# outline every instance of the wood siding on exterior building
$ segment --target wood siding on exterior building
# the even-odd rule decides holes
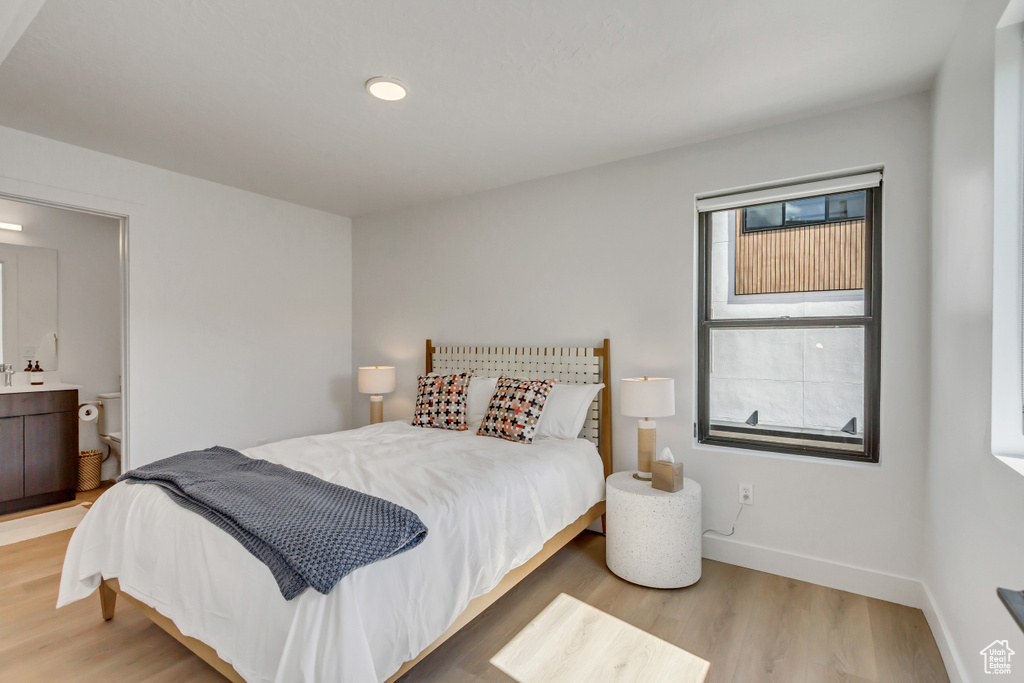
[[[735,295],[864,289],[864,248],[865,220],[858,220],[744,233],[742,209],[736,209]]]

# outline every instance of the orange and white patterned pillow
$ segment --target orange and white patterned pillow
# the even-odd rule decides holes
[[[463,431],[467,429],[466,420],[467,411],[466,398],[472,372],[444,376],[438,375],[418,376],[418,388],[412,424],[414,426]]]
[[[486,414],[476,434],[483,436],[491,436],[525,444],[531,444],[537,431],[537,426],[548,395],[556,380],[530,380],[501,377],[498,381]]]

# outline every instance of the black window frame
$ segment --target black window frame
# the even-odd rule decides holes
[[[825,225],[840,222],[846,222],[866,219],[866,214],[864,217],[858,216],[851,217],[831,218],[831,204],[829,200],[833,197],[854,194],[863,190],[830,193],[822,195],[815,195],[811,197],[803,197],[791,200],[776,201],[750,205],[742,207],[742,232],[745,234],[786,229],[816,225]],[[825,200],[825,212],[824,219],[820,220],[813,219],[802,221],[786,222],[786,203],[824,196]],[[782,215],[782,222],[778,225],[751,227],[747,226],[747,209],[756,208],[762,206],[770,206],[777,204],[781,205]],[[865,214],[870,213],[866,202],[865,207]]]
[[[713,319],[711,315],[712,269],[712,214],[733,209],[725,208],[698,212],[698,280],[697,419],[695,434],[700,445],[727,447],[871,463],[879,463],[881,348],[882,241],[882,184],[877,187],[867,188],[865,211],[865,249],[864,310],[862,315],[821,317],[741,318]],[[720,329],[837,328],[856,327],[864,329],[864,437],[863,452],[746,438],[712,435],[710,427],[710,350],[712,330]],[[772,433],[791,438],[808,440],[807,433],[775,428],[758,430],[761,435]]]

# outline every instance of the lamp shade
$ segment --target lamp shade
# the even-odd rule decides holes
[[[675,401],[674,380],[670,378],[623,378],[620,382],[620,407],[623,415],[644,418],[670,416],[675,413]]]
[[[358,367],[358,390],[360,393],[375,394],[381,394],[394,392],[396,384],[396,371],[394,366],[367,366],[369,367]]]

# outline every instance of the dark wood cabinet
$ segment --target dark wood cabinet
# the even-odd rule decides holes
[[[23,428],[24,418],[20,417],[0,418],[0,503],[24,497],[24,468],[23,445]]]
[[[0,514],[74,499],[77,480],[78,432],[78,401],[77,390],[52,391],[0,394]]]
[[[24,493],[26,497],[55,492],[76,489],[77,472],[75,468],[78,442],[77,412],[59,412],[39,415],[28,415],[24,419]]]

